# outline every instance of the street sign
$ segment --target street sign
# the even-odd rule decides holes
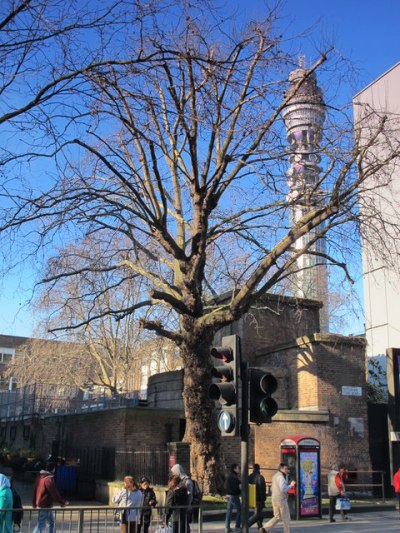
[[[235,426],[235,418],[233,414],[227,411],[223,411],[219,414],[218,421],[218,426],[221,431],[226,433],[230,433],[234,430]]]

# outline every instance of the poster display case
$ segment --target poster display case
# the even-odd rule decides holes
[[[321,518],[322,511],[321,506],[320,458],[320,442],[314,438],[305,436],[285,437],[281,442],[280,446],[281,450],[281,462],[287,463],[289,467],[288,482],[296,481],[296,487],[289,491],[288,503],[292,518],[297,520],[305,518],[317,517]]]

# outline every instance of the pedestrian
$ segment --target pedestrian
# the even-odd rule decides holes
[[[232,512],[235,507],[236,510],[235,531],[241,531],[241,502],[240,498],[241,492],[240,467],[237,463],[233,463],[230,468],[230,471],[225,482],[225,491],[227,495],[227,508],[225,522],[225,531],[229,532],[233,531],[230,526]]]
[[[254,464],[253,471],[249,478],[249,483],[255,485],[256,491],[256,506],[253,515],[250,517],[248,525],[250,526],[257,522],[258,530],[262,530],[263,524],[263,510],[265,505],[266,497],[266,484],[264,476],[260,472],[260,464]]]
[[[399,468],[393,477],[392,484],[394,488],[398,502],[397,504],[398,506],[399,512],[400,510],[400,468]]]
[[[184,469],[180,464],[175,464],[171,469],[171,474],[180,477],[182,482],[186,488],[188,493],[188,505],[190,506],[192,502],[193,498],[193,482],[191,479],[190,475],[187,474]]]
[[[157,501],[154,489],[150,486],[150,482],[148,478],[142,476],[140,483],[140,490],[143,496],[143,506],[142,508],[140,522],[137,529],[138,533],[141,533],[143,527],[143,533],[148,533],[152,515],[152,509],[157,505]]]
[[[344,482],[347,480],[347,473],[343,464],[340,464],[338,470],[336,465],[332,465],[331,470],[328,475],[328,485],[329,507],[329,518],[330,522],[335,522],[334,516],[336,509],[336,504],[339,497],[345,497],[346,495]],[[347,513],[347,510],[340,510],[341,514],[342,520],[351,520]]]
[[[143,498],[142,492],[139,489],[133,477],[131,476],[125,476],[121,490],[116,493],[112,499],[112,501],[120,507],[129,508],[122,511],[122,517],[120,521],[120,533],[137,533],[137,525],[140,520],[141,509]]]
[[[179,476],[184,486],[186,487],[188,496],[187,505],[188,506],[187,513],[187,519],[189,525],[192,521],[193,516],[192,501],[193,501],[194,485],[190,475],[187,474],[184,469],[180,464],[175,464],[171,469],[171,474],[174,475]],[[190,533],[190,527],[188,524],[187,533]]]
[[[57,489],[54,477],[55,463],[49,460],[46,464],[45,469],[40,470],[39,475],[35,483],[33,491],[32,504],[33,508],[38,508],[38,522],[34,529],[33,533],[41,533],[46,531],[46,523],[48,526],[49,533],[53,533],[55,529],[54,520],[54,513],[52,509],[55,502],[57,502],[63,507],[67,505],[68,503],[61,495]]]
[[[188,533],[189,529],[188,518],[187,514],[189,497],[185,482],[177,475],[172,474],[168,483],[168,488],[165,505],[166,509],[166,524],[168,524],[171,518],[173,533]]]
[[[340,490],[336,483],[336,476],[339,474],[338,469],[336,464],[333,464],[330,471],[327,476],[328,487],[329,507],[329,522],[335,522],[334,516],[336,509],[336,503],[337,499],[340,494]]]
[[[13,500],[11,488],[10,481],[6,475],[0,473],[0,509],[11,509],[8,511],[4,511],[0,512],[0,529],[1,533],[12,533],[13,529],[12,520],[12,516]]]
[[[290,533],[290,514],[288,504],[288,493],[289,489],[294,487],[296,483],[293,481],[288,485],[286,478],[289,469],[287,464],[283,463],[280,463],[277,471],[272,478],[271,486],[273,513],[273,517],[264,527],[262,531],[266,533],[270,532],[275,525],[280,521],[282,521],[284,526],[284,533]]]

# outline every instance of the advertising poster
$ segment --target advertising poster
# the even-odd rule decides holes
[[[300,476],[299,483],[300,496],[299,507],[299,515],[303,517],[312,516],[319,516],[320,513],[319,496],[320,489],[318,475],[319,470],[318,459],[318,451],[300,451],[299,458],[300,462],[299,469]]]

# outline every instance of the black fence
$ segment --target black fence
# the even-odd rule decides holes
[[[71,460],[77,465],[80,477],[94,478],[106,480],[115,480],[115,448],[111,447],[83,447],[65,446],[62,450],[62,456]]]
[[[125,475],[132,475],[137,479],[143,476],[147,476],[152,484],[166,485],[168,480],[169,470],[169,454],[167,450],[163,449],[153,449],[143,448],[132,450],[116,450],[116,476],[121,478]]]
[[[166,484],[168,479],[169,471],[169,454],[167,450],[163,449],[144,448],[136,449],[117,449],[110,447],[90,447],[60,446],[60,456],[67,458],[67,464],[73,463],[77,472],[77,480],[90,479],[101,479],[109,481],[117,479],[121,479],[126,475],[133,475],[137,480],[144,476],[148,477],[152,484]]]

